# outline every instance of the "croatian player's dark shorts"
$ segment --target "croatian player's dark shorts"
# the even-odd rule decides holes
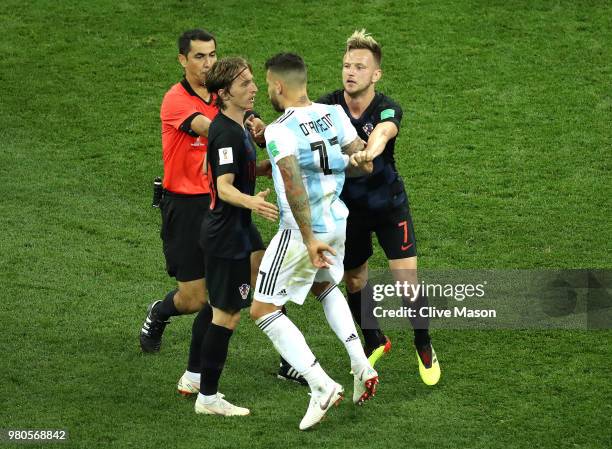
[[[416,256],[416,240],[408,203],[387,211],[364,214],[350,210],[347,222],[344,264],[344,270],[354,269],[365,263],[373,253],[372,238],[372,233],[376,234],[379,243],[389,260],[400,259]]]
[[[219,258],[207,253],[207,263],[208,269],[206,282],[209,294],[209,302],[214,307],[229,312],[237,311],[250,306],[250,292],[251,272],[250,257],[239,259],[233,259]]]
[[[160,206],[162,219],[161,236],[163,243],[163,250],[166,261],[166,268],[169,276],[175,277],[177,281],[185,282],[205,278],[205,253],[200,245],[200,235],[201,225],[209,210],[210,198],[209,194],[195,195],[184,195],[165,191]]]
[[[252,248],[252,252],[254,252],[266,249],[261,236],[255,225],[256,224],[251,223],[249,230],[249,237],[251,242]]]
[[[209,294],[209,301],[212,306],[228,312],[237,311],[250,306],[251,302],[251,288],[250,284],[251,280],[251,271],[250,256],[242,259],[232,259],[217,257],[214,254],[206,253],[206,264],[207,268],[206,281]],[[248,231],[252,248],[252,252],[265,249],[260,233],[252,222]],[[206,233],[206,227],[203,225],[202,233]]]
[[[252,249],[251,251],[254,252],[267,249],[258,230],[254,223],[251,224],[248,230],[249,234],[249,237]],[[208,220],[204,219],[201,224],[201,228],[199,240],[201,248],[206,248],[207,234],[207,224]]]

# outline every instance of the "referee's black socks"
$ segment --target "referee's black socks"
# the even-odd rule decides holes
[[[158,318],[163,321],[167,321],[171,316],[181,315],[181,312],[178,311],[174,303],[174,297],[178,290],[174,289],[176,290],[171,291],[165,296],[164,300],[157,304],[154,311]]]
[[[373,312],[375,306],[373,298],[373,288],[367,281],[362,290],[352,293],[347,292],[347,297],[350,310],[354,320],[361,329],[365,342],[366,347],[372,349],[376,348],[386,343],[386,339],[380,328],[378,321]]]
[[[224,368],[227,357],[229,344],[233,330],[211,323],[202,343],[201,354],[201,388],[200,393],[206,396],[215,395],[218,391],[219,379]]]

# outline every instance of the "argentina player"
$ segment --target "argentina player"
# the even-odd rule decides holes
[[[362,175],[372,170],[372,164],[367,162],[363,151],[363,144],[341,107],[313,103],[308,99],[306,67],[302,58],[295,54],[283,53],[273,57],[266,62],[268,91],[272,105],[284,114],[266,128],[265,135],[280,212],[280,226],[264,255],[260,268],[250,315],[271,340],[278,351],[307,381],[311,390],[311,397],[309,407],[299,426],[301,430],[310,428],[321,420],[329,408],[343,398],[343,387],[330,378],[319,364],[300,331],[280,309],[288,300],[302,305],[310,288],[321,302],[330,326],[343,343],[349,355],[354,376],[353,402],[360,404],[374,395],[379,377],[369,362],[361,345],[347,302],[337,286],[342,279],[345,232],[348,210],[339,197],[344,184],[345,175]]]

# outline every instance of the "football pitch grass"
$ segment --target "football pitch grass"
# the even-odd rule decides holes
[[[251,417],[233,419],[194,415],[193,402],[176,396],[175,384],[184,369],[192,319],[178,316],[167,329],[160,355],[141,355],[137,336],[148,304],[174,287],[165,273],[159,233],[160,213],[150,207],[152,178],[162,173],[159,110],[163,93],[181,77],[174,41],[184,29],[203,26],[217,35],[219,56],[241,55],[250,59],[260,89],[255,106],[268,123],[276,117],[268,103],[263,68],[264,59],[279,51],[297,51],[309,65],[311,99],[339,87],[343,42],[354,29],[365,27],[383,44],[383,77],[378,88],[402,104],[405,114],[396,150],[396,162],[408,189],[419,246],[421,268],[612,268],[610,246],[612,82],[612,6],[603,1],[320,2],[239,2],[4,1],[0,16],[1,149],[0,154],[0,349],[0,429],[68,429],[68,447],[269,448],[307,447],[362,448],[612,448],[611,330],[436,330],[432,338],[443,368],[440,384],[429,388],[420,381],[409,333],[391,330],[392,352],[380,362],[381,387],[375,399],[357,409],[346,399],[315,431],[301,432],[296,428],[308,404],[307,389],[275,379],[277,355],[266,337],[245,315],[233,339],[220,389],[231,402],[251,408]],[[319,304],[311,298],[305,306],[288,309],[325,369],[352,393],[345,350],[328,327]],[[381,270],[387,264],[378,248],[370,265]],[[276,226],[256,220],[267,242]]]

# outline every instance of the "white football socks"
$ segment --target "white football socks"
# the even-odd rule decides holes
[[[211,404],[217,401],[217,393],[213,395],[203,395],[202,393],[198,393],[197,400],[202,403],[205,404]]]
[[[199,373],[197,373],[186,370],[184,374],[184,375],[190,382],[199,383],[200,383],[201,379],[201,374]]]
[[[350,358],[351,363],[351,367],[354,373],[359,373],[366,366],[370,366],[363,349],[362,344],[356,329],[348,303],[337,286],[331,286],[318,297],[323,306],[328,323],[337,336],[343,343]]]
[[[291,320],[280,311],[275,311],[256,320],[256,324],[261,328],[270,339],[276,349],[285,360],[307,380],[312,391],[320,390],[326,385],[333,381],[331,379],[320,366],[305,340],[303,335]]]

